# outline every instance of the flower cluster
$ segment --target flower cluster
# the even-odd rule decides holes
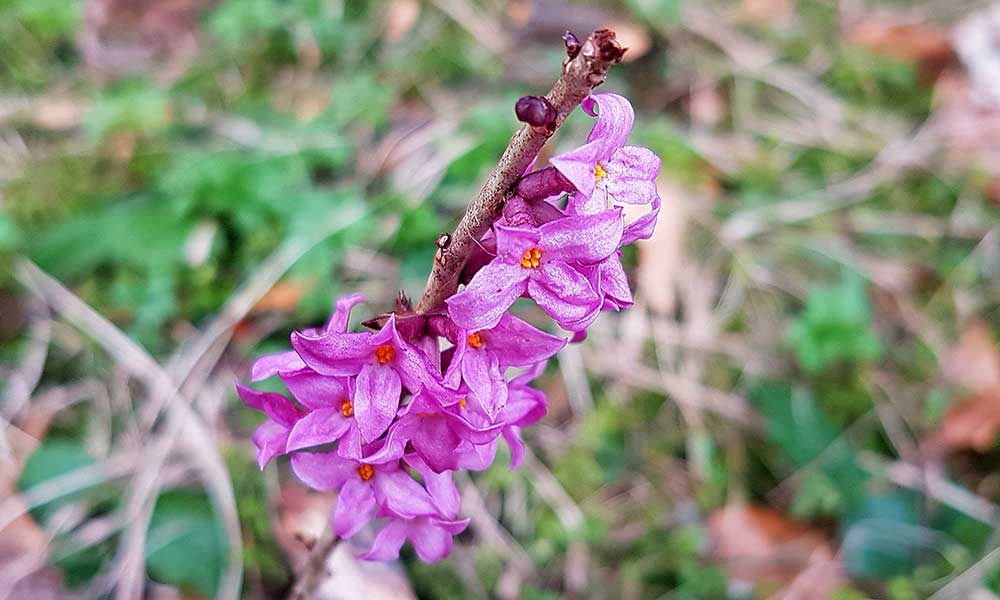
[[[479,247],[496,251],[485,260],[471,260],[463,275],[464,289],[446,300],[446,309],[423,315],[414,313],[406,301],[399,301],[396,311],[375,320],[377,331],[348,332],[349,312],[365,298],[354,294],[340,299],[325,328],[291,333],[291,350],[259,358],[252,367],[252,381],[278,376],[294,399],[237,384],[238,393],[246,405],[267,414],[254,436],[260,468],[277,455],[290,454],[292,470],[311,488],[339,493],[332,524],[338,537],[351,537],[376,518],[383,524],[365,558],[380,560],[394,558],[408,539],[422,561],[434,561],[450,553],[453,537],[465,529],[469,519],[460,519],[459,495],[451,477],[454,470],[483,470],[493,462],[500,438],[511,447],[511,468],[517,467],[524,453],[520,430],[545,416],[547,398],[529,383],[544,370],[547,361],[567,343],[565,339],[539,330],[508,312],[515,300],[527,295],[559,325],[579,337],[602,310],[619,310],[633,302],[620,259],[621,246],[651,235],[660,203],[654,183],[660,160],[648,149],[625,145],[635,115],[625,97],[598,93],[582,103],[585,111],[598,117],[585,146],[551,159],[552,168],[526,175]],[[620,204],[649,205],[649,213],[626,225]]]

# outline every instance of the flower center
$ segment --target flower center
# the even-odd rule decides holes
[[[460,409],[465,409],[467,405],[467,399],[464,397],[460,399],[458,403],[460,407]]]
[[[594,173],[595,179],[595,183],[599,182],[603,179],[608,177],[608,175],[604,168],[603,168],[599,163],[595,165]]]
[[[371,479],[374,475],[374,470],[372,466],[368,464],[362,464],[357,470],[359,476],[363,481],[367,481]]]
[[[351,401],[344,401],[341,405],[340,410],[341,414],[346,418],[353,417],[354,413],[353,405]]]
[[[542,253],[540,249],[536,247],[524,252],[521,259],[520,264],[523,268],[539,268],[540,264],[540,260]]]
[[[375,357],[379,365],[384,365],[392,361],[395,355],[395,350],[393,346],[388,344],[385,344],[378,347],[375,352]]]
[[[483,342],[481,335],[477,332],[467,336],[467,342],[470,347],[477,349],[482,348]]]

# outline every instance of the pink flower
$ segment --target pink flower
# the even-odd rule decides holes
[[[370,521],[377,506],[383,508],[401,517],[436,516],[439,511],[429,493],[404,470],[400,468],[398,459],[379,464],[343,458],[332,452],[299,452],[292,455],[292,468],[298,478],[312,488],[321,491],[339,491],[333,521],[335,534],[342,537],[351,537]]]
[[[508,394],[505,372],[508,367],[522,367],[545,361],[564,347],[566,343],[565,339],[542,332],[522,320],[505,313],[494,328],[471,332],[463,329],[459,330],[456,337],[455,352],[444,378],[447,385],[456,390],[463,381],[468,387],[469,393],[493,420],[506,403]]]
[[[576,265],[601,262],[616,250],[622,234],[622,218],[619,210],[610,210],[595,214],[560,218],[537,227],[515,227],[495,226],[498,256],[477,272],[465,289],[447,300],[449,314],[458,327],[475,331],[494,328],[516,299],[526,293],[564,329],[579,330],[589,325],[600,311],[602,300]]]
[[[441,375],[422,351],[404,340],[395,327],[395,315],[392,315],[378,333],[367,332],[353,333],[329,332],[314,337],[298,332],[292,333],[292,346],[306,364],[320,374],[335,376],[356,376],[353,405],[353,411],[365,443],[376,440],[389,427],[398,408],[403,387],[415,394],[423,385],[439,391],[442,397],[447,394],[441,383]]]

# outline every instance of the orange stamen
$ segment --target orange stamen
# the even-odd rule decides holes
[[[349,401],[344,401],[341,406],[340,409],[341,414],[346,418],[350,418],[354,415],[353,404]]]
[[[372,466],[367,464],[362,464],[357,470],[359,476],[363,481],[367,481],[371,479],[374,475],[374,470]]]
[[[395,355],[395,348],[387,343],[378,347],[375,352],[375,356],[377,361],[380,365],[384,365],[392,361]]]

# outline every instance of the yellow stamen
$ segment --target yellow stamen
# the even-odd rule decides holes
[[[384,365],[390,362],[394,359],[395,353],[394,347],[388,344],[385,344],[378,347],[375,352],[375,356],[377,361],[380,365]]]
[[[483,341],[481,335],[477,332],[467,336],[467,341],[469,346],[473,348],[478,349],[482,347]]]
[[[520,264],[523,268],[539,268],[540,264],[540,259],[542,255],[542,251],[538,248],[533,248],[524,252],[521,259]]]
[[[603,168],[599,163],[595,165],[594,173],[595,177],[595,183],[600,181],[608,176],[608,175],[604,168]]]
[[[367,481],[371,479],[374,475],[374,470],[372,466],[368,464],[362,464],[357,470],[359,476],[363,481]]]
[[[341,414],[346,418],[352,417],[354,414],[353,406],[352,402],[348,401],[344,401],[341,406],[340,409]]]

